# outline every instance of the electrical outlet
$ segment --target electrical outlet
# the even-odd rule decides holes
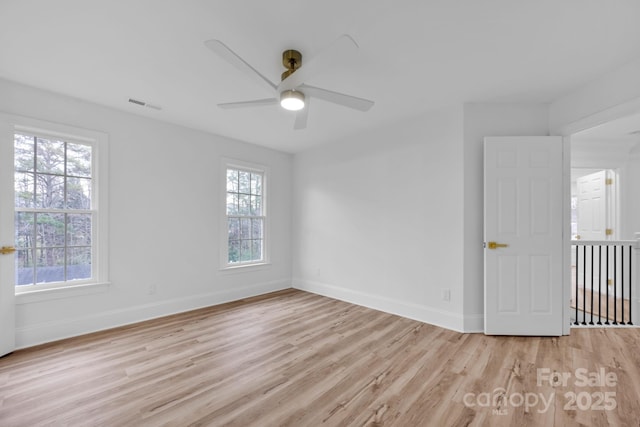
[[[148,295],[152,295],[156,294],[157,289],[155,284],[150,284],[148,290]]]
[[[448,303],[451,299],[451,293],[450,289],[442,289],[441,291],[442,299],[443,301],[447,301]]]

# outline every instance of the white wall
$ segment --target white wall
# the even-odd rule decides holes
[[[123,324],[290,287],[291,267],[291,155],[114,110],[0,79],[0,111],[108,133],[110,149],[110,287],[103,293],[20,304],[17,308],[17,346],[22,347]],[[269,194],[272,244],[271,265],[264,268],[232,273],[219,272],[219,243],[221,236],[217,220],[221,214],[220,157],[228,157],[265,165],[271,169]],[[148,294],[152,284],[156,294]]]
[[[544,104],[465,104],[464,109],[464,261],[464,299],[465,331],[483,331],[484,295],[484,274],[483,229],[484,223],[483,208],[483,139],[488,136],[544,136],[549,134],[548,121],[548,106]]]
[[[458,330],[463,329],[462,247],[463,239],[462,108],[453,108],[424,115],[386,128],[349,138],[296,155],[294,159],[294,210],[293,283],[295,287]],[[451,301],[443,301],[442,289],[451,291]]]

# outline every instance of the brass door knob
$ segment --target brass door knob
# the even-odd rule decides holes
[[[13,253],[17,250],[14,247],[10,246],[2,246],[4,247],[0,248],[0,254],[4,255]]]
[[[488,249],[492,249],[503,248],[508,247],[508,244],[499,243],[491,241],[487,243],[487,247]]]

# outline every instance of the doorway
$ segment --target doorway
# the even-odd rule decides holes
[[[640,214],[640,205],[634,196],[640,189],[640,113],[621,118],[576,133],[571,136],[571,270],[570,317],[572,325],[631,324],[633,296],[638,294],[631,274],[636,257],[634,250],[636,239],[635,233],[640,230],[640,224],[636,219]]]

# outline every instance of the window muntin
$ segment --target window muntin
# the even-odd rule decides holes
[[[14,137],[14,173],[15,205],[16,289],[37,288],[85,283],[95,280],[95,241],[94,232],[96,217],[93,199],[95,155],[92,144],[30,132],[15,132]]]
[[[264,171],[241,168],[233,166],[226,166],[226,224],[227,234],[226,267],[265,263],[265,200],[264,184],[265,178]]]

